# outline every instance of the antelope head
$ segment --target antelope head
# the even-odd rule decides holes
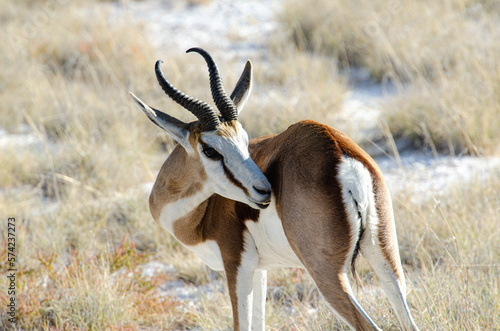
[[[239,201],[254,207],[262,209],[269,205],[271,196],[271,186],[265,176],[251,158],[248,149],[248,136],[246,132],[238,121],[238,116],[246,101],[250,92],[252,83],[252,68],[249,60],[230,98],[224,88],[219,70],[215,62],[208,52],[200,48],[191,48],[186,52],[196,52],[203,56],[208,66],[212,96],[219,114],[207,103],[184,94],[174,87],[164,76],[160,66],[162,61],[157,61],[155,65],[156,76],[160,86],[169,97],[196,116],[198,121],[190,123],[185,123],[169,115],[147,105],[134,95],[130,93],[135,102],[151,121],[165,131],[182,146],[195,162],[200,162],[206,174],[208,185],[212,192],[233,200]]]

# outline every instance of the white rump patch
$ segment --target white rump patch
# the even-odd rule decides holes
[[[352,241],[354,244],[358,240],[360,225],[364,228],[370,227],[372,235],[375,235],[376,231],[377,220],[374,197],[372,178],[367,168],[360,162],[352,158],[344,156],[338,170],[338,176],[342,189],[342,194],[347,213],[352,226]]]

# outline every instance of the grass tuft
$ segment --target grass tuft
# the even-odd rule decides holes
[[[401,96],[387,106],[387,113],[390,129],[397,137],[406,136],[412,139],[415,146],[434,144],[441,152],[451,154],[490,154],[498,152],[499,130],[498,86],[500,81],[500,48],[497,41],[500,35],[500,28],[497,23],[500,13],[497,1],[420,1],[416,0],[343,2],[335,1],[310,0],[306,1],[295,1],[286,7],[280,17],[282,29],[300,51],[324,54],[336,58],[341,67],[360,66],[367,68],[374,79],[381,81],[391,80],[404,86]]]

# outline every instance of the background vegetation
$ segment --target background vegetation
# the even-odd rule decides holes
[[[500,116],[499,101],[500,70],[499,65],[500,48],[497,42],[500,32],[498,25],[500,6],[498,2],[493,0],[480,1],[452,0],[436,1],[416,0],[339,1],[310,0],[306,1],[292,1],[292,5],[286,6],[281,18],[286,32],[298,50],[314,53],[334,55],[342,67],[362,66],[368,69],[374,79],[393,82],[404,91],[401,96],[387,104],[386,120],[392,133],[397,137],[405,136],[410,137],[416,146],[433,145],[442,153],[457,154],[481,154],[498,152]]]
[[[69,1],[1,1],[0,26],[4,36],[0,58],[0,141],[0,218],[17,217],[18,291],[18,327],[23,330],[182,329],[228,329],[232,325],[228,292],[216,286],[224,281],[222,275],[213,273],[156,225],[149,214],[147,200],[150,184],[174,143],[153,127],[128,99],[129,90],[157,107],[168,105],[168,113],[187,121],[193,117],[167,101],[154,80],[152,64],[163,55],[148,43],[143,26],[129,21],[113,20],[99,2]],[[417,148],[432,148],[438,153],[449,154],[498,155],[500,136],[500,47],[498,43],[500,8],[495,0],[306,1],[288,0],[279,16],[277,39],[269,44],[270,59],[266,67],[255,67],[255,89],[241,120],[252,136],[281,131],[296,120],[308,117],[323,120],[340,109],[348,88],[348,73],[355,66],[367,67],[373,80],[393,83],[401,93],[383,105],[380,127],[388,127],[394,138],[408,137]],[[500,231],[498,226],[500,207],[500,172],[495,172],[485,182],[478,179],[415,202],[411,187],[393,197],[401,252],[408,283],[410,308],[421,330],[500,330]],[[309,276],[302,270],[270,271],[266,321],[270,329],[346,329],[323,304]],[[163,64],[164,71],[179,88],[202,99],[210,101],[205,67],[180,51]],[[361,303],[383,329],[398,329],[397,321],[370,270],[361,260],[359,269],[363,286],[356,291]],[[160,294],[159,289],[171,280],[211,289],[195,304]],[[147,275],[140,268],[153,260],[175,267],[172,272]],[[6,231],[1,231],[0,272],[6,273],[7,250]],[[219,63],[224,72],[239,72],[242,63]],[[10,328],[6,314],[0,309],[0,328]],[[190,5],[207,5],[211,1],[189,1]],[[0,304],[3,308],[9,298],[1,293]],[[226,81],[232,87],[238,74]]]

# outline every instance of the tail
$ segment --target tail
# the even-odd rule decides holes
[[[357,238],[355,243],[350,265],[351,265],[351,271],[352,275],[356,282],[356,286],[359,287],[359,278],[356,272],[355,263],[359,254],[360,250],[360,242],[363,237],[364,231],[364,222],[366,225],[366,219],[363,223],[363,214],[360,209],[360,205],[356,199],[355,199],[351,190],[347,191],[351,197],[354,204],[355,209],[359,224],[358,229],[358,233]]]

